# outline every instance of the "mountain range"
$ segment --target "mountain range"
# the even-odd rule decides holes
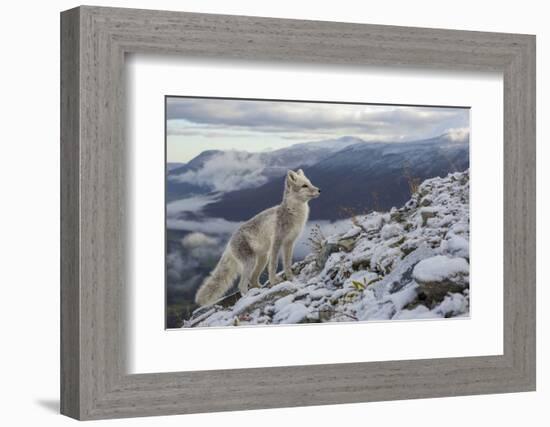
[[[334,220],[350,216],[350,213],[363,213],[375,210],[386,211],[407,201],[417,185],[425,179],[436,176],[444,176],[451,172],[462,171],[469,167],[469,139],[456,140],[446,133],[435,138],[410,142],[367,142],[355,137],[346,136],[336,139],[296,144],[289,147],[263,153],[229,152],[214,150],[205,151],[184,165],[169,170],[166,190],[167,202],[198,195],[216,195],[215,200],[203,207],[202,214],[208,217],[217,217],[232,221],[244,221],[262,210],[279,203],[282,197],[284,178],[287,170],[302,168],[313,183],[322,189],[322,197],[311,202],[310,220]]]

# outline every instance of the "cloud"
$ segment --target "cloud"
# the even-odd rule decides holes
[[[260,156],[249,153],[237,151],[227,151],[215,155],[211,158],[207,160],[201,168],[197,170],[190,170],[180,175],[169,178],[176,182],[184,182],[202,186],[206,186],[215,191],[226,192],[246,188],[250,188],[259,186],[265,183],[267,179],[262,173],[265,166]]]
[[[447,130],[446,135],[446,136],[450,141],[455,142],[465,142],[469,141],[470,132],[469,128],[452,128]]]
[[[174,218],[167,218],[167,228],[173,230],[179,230],[199,232],[217,235],[222,234],[228,234],[233,232],[241,223],[237,222],[228,221],[222,218],[206,218],[199,220],[193,220]]]
[[[190,284],[185,281],[182,281],[183,277],[183,272],[192,270],[198,267],[199,263],[196,259],[187,256],[183,256],[179,251],[168,252],[166,258],[166,270],[170,285],[173,289],[174,284],[179,284],[179,288],[188,288]]]
[[[182,246],[187,249],[193,249],[199,247],[210,246],[214,246],[218,244],[218,240],[203,233],[199,232],[192,232],[184,237],[181,241]]]
[[[201,232],[192,232],[186,236],[181,240],[181,244],[188,254],[198,260],[206,260],[213,257],[219,257],[223,248],[221,239],[209,236]]]
[[[218,197],[210,195],[206,196],[193,196],[178,200],[167,203],[166,210],[167,216],[175,217],[183,212],[195,212],[199,211],[206,205],[213,202],[217,201]]]
[[[426,107],[379,105],[294,102],[187,98],[168,98],[167,105],[168,135],[185,135],[220,136],[220,132],[230,136],[232,132],[258,132],[281,133],[287,136],[297,132],[312,133],[328,132],[333,135],[354,135],[385,140],[392,138],[397,141],[412,134],[423,132],[433,132],[430,136],[435,136],[436,132],[449,128],[465,127],[469,125],[469,110],[464,108]]]

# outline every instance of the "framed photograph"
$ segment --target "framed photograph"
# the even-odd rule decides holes
[[[166,96],[166,328],[291,324],[469,317],[469,108],[380,105],[294,101],[208,98]],[[279,257],[284,271],[278,272]]]
[[[61,13],[61,160],[62,166],[61,413],[79,419],[98,419],[524,391],[535,390],[535,36],[459,31],[84,6]]]

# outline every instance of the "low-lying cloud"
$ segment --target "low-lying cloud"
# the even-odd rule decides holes
[[[218,154],[207,160],[201,168],[197,170],[190,170],[180,175],[170,177],[171,181],[188,183],[196,185],[209,187],[212,191],[225,192],[260,186],[267,182],[267,178],[262,175],[265,166],[259,155],[240,151],[226,151]]]
[[[222,218],[206,218],[199,220],[193,220],[173,218],[167,218],[167,228],[172,230],[193,231],[217,235],[218,234],[228,234],[233,232],[240,224],[239,222],[228,221]]]
[[[184,237],[181,241],[182,247],[189,249],[193,249],[198,247],[209,246],[214,246],[218,244],[218,240],[203,233],[199,232],[192,232]]]
[[[218,197],[210,195],[200,195],[196,196],[192,196],[182,199],[177,200],[167,203],[166,208],[167,217],[168,216],[174,217],[183,212],[196,212],[201,210],[205,206],[218,200]]]
[[[447,130],[446,135],[448,139],[454,142],[465,142],[469,141],[470,132],[469,128],[452,128]]]

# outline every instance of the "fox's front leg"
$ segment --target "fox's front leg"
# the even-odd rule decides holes
[[[291,269],[292,262],[292,258],[294,243],[293,241],[286,241],[283,245],[283,266],[285,275],[287,280],[292,280],[294,276]]]
[[[276,277],[276,275],[278,264],[278,257],[281,246],[281,241],[276,239],[273,243],[271,249],[269,257],[268,271],[270,286],[277,284],[281,280]]]

